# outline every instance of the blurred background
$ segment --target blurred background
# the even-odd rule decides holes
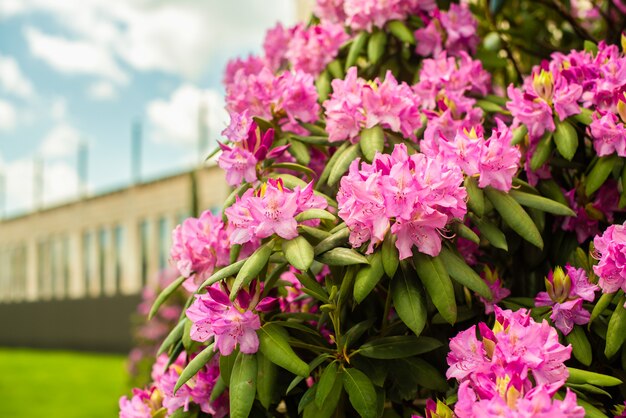
[[[218,211],[228,192],[219,168],[203,161],[228,121],[223,108],[222,75],[228,59],[260,51],[264,32],[279,21],[288,26],[307,15],[311,5],[297,0],[247,0],[225,1],[175,0],[0,0],[0,371],[0,417],[116,417],[118,398],[145,376],[142,359],[154,355],[156,341],[168,332],[168,320],[179,314],[174,306],[148,327],[142,322],[159,287],[176,277],[168,268],[171,230],[184,218],[206,209]]]

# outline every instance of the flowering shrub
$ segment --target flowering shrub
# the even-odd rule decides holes
[[[157,296],[149,315],[158,315],[180,287],[187,291],[187,301],[158,350],[151,384],[120,400],[121,417],[185,416],[426,417],[624,417],[626,362],[626,57],[618,29],[626,26],[625,3],[615,0],[600,3],[515,0],[509,8],[501,0],[467,3],[403,0],[317,0],[311,22],[287,28],[277,24],[265,37],[262,55],[233,60],[225,70],[226,104],[231,120],[223,135],[218,161],[233,192],[224,203],[222,217],[207,213],[186,220],[174,230],[171,260],[181,275]]]

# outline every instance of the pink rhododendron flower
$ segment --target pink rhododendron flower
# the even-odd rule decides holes
[[[479,300],[485,305],[485,314],[490,314],[494,312],[494,307],[502,300],[510,295],[510,290],[504,287],[501,279],[496,271],[491,269],[486,265],[483,271],[481,277],[488,286],[491,292],[492,298],[493,299],[489,300],[479,295]]]
[[[452,218],[464,216],[466,210],[465,199],[467,191],[461,186],[462,175],[458,168],[449,167],[440,160],[421,154],[414,154],[409,156],[405,144],[396,145],[392,154],[377,154],[371,165],[356,160],[351,164],[348,174],[342,178],[337,198],[340,216],[350,228],[350,242],[355,248],[370,240],[367,252],[372,253],[376,245],[382,241],[389,230],[397,236],[396,246],[399,250],[401,260],[412,255],[411,249],[415,244],[420,252],[434,256],[438,254],[441,248],[441,237],[440,232]]]
[[[424,28],[416,29],[415,36],[417,42],[416,53],[423,56],[437,56],[440,52],[445,50],[449,55],[458,55],[462,52],[475,52],[479,39],[477,32],[477,22],[466,3],[457,4],[452,2],[448,11],[435,10],[432,18]]]
[[[265,66],[265,61],[259,57],[252,55],[245,59],[239,59],[239,58],[231,60],[227,63],[223,82],[227,90],[235,81],[235,77],[239,74],[238,76],[258,74]]]
[[[230,122],[228,127],[222,131],[222,135],[229,139],[232,143],[238,143],[247,140],[249,137],[251,127],[254,122],[252,117],[249,114],[247,109],[242,112],[229,112]]]
[[[298,25],[290,29],[285,28],[280,22],[266,32],[265,38],[263,43],[264,55],[267,66],[275,72],[286,66],[287,62],[285,55],[287,47],[295,29],[302,25]]]
[[[275,234],[286,239],[292,239],[298,237],[296,215],[306,210],[315,208],[320,209],[325,209],[327,205],[326,200],[320,196],[314,195],[312,183],[308,184],[304,189],[297,187],[292,191],[284,187],[282,180],[270,179],[257,190],[249,189],[231,206],[224,211],[234,231],[230,237],[231,242],[237,244],[243,244],[255,239],[265,238]]]
[[[369,128],[379,125],[384,128],[397,132],[408,138],[415,139],[414,131],[421,125],[417,103],[417,96],[405,82],[399,83],[389,71],[382,83],[377,77],[371,84],[357,77],[357,67],[350,67],[344,80],[335,79],[332,83],[333,91],[329,99],[323,103],[326,116],[326,127],[331,142],[342,141],[347,139],[354,143],[358,142],[358,136],[363,128]]]
[[[126,396],[122,396],[119,401],[119,407],[120,409],[119,418],[152,418],[154,412],[160,409],[160,403],[159,394],[154,387],[149,390],[145,390],[134,388],[132,391],[133,395],[130,400]]]
[[[616,114],[610,112],[606,112],[599,117],[595,112],[593,115],[593,120],[589,127],[590,133],[593,139],[594,148],[598,156],[606,156],[615,153],[621,157],[626,157],[626,128],[623,123]]]
[[[175,228],[172,234],[172,246],[170,252],[171,257],[181,275],[191,279],[183,284],[188,291],[195,291],[197,286],[205,279],[211,275],[216,267],[229,265],[229,249],[228,236],[225,226],[220,217],[214,215],[209,211],[205,211],[197,218],[188,218]]]
[[[249,354],[255,353],[258,349],[259,342],[256,332],[261,326],[259,316],[249,309],[264,309],[273,303],[273,299],[258,301],[259,293],[254,291],[254,286],[251,286],[250,293],[240,289],[236,301],[231,302],[227,293],[221,290],[217,284],[212,287],[207,288],[207,293],[194,295],[196,299],[186,311],[186,315],[193,323],[191,329],[191,338],[196,341],[203,342],[214,336],[215,340],[215,351],[219,350],[222,356],[230,355],[238,343],[241,352]]]
[[[347,41],[349,37],[342,25],[327,22],[318,25],[314,25],[307,27],[300,25],[296,26],[288,40],[287,49],[284,56],[289,60],[294,70],[300,70],[310,74],[317,75],[336,57],[341,45]]]
[[[612,293],[620,289],[626,291],[626,223],[621,225],[611,225],[605,230],[603,234],[594,238],[595,256],[599,260],[598,264],[594,266],[594,272],[599,278],[598,284],[604,293]]]

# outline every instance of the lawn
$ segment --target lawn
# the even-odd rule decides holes
[[[101,417],[112,418],[118,416],[118,398],[127,391],[127,375],[125,367],[125,357],[120,355],[98,354],[62,351],[0,348],[0,417],[23,418],[43,417],[52,418],[97,418]]]

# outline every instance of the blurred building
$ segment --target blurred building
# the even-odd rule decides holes
[[[73,348],[88,348],[123,349],[129,342],[128,319],[122,324],[123,342],[104,347],[99,335],[94,335],[90,341],[82,342],[96,322],[103,326],[115,328],[116,324],[105,324],[107,315],[125,313],[127,319],[139,300],[138,296],[144,285],[157,277],[156,273],[168,265],[172,230],[183,219],[192,215],[194,211],[210,209],[217,212],[230,192],[221,169],[213,166],[151,181],[5,220],[0,222],[0,344],[37,345],[44,339],[43,345]],[[56,324],[82,315],[85,328],[68,329],[71,324]],[[67,330],[67,338],[58,337]],[[44,321],[53,321],[43,328]],[[93,320],[86,319],[92,314]]]

